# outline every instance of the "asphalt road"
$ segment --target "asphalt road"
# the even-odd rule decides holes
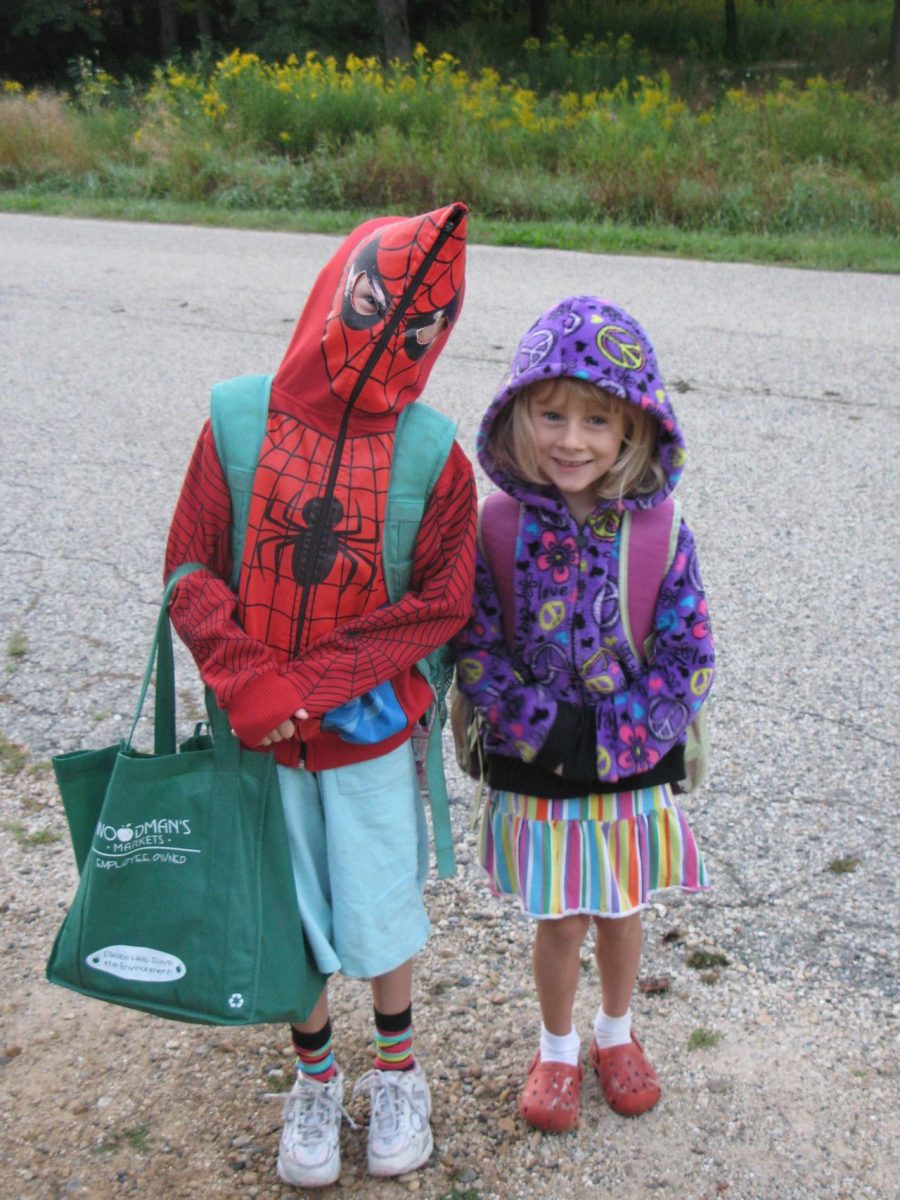
[[[579,290],[605,295],[632,309],[652,335],[691,450],[682,490],[685,514],[697,534],[721,660],[711,715],[714,760],[711,781],[690,807],[716,884],[720,913],[732,911],[749,957],[812,987],[819,976],[845,980],[879,1004],[895,995],[896,981],[898,502],[897,380],[900,278],[471,246],[464,314],[429,384],[429,401],[458,420],[465,449],[521,332],[550,303]],[[0,637],[0,733],[40,759],[60,751],[116,741],[130,719],[160,591],[161,562],[167,526],[213,382],[234,374],[276,368],[312,280],[339,240],[331,237],[82,221],[0,214],[0,402],[2,406]],[[846,876],[828,870],[839,857],[860,860]]]

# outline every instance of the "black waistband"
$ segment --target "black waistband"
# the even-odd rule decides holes
[[[620,779],[613,783],[597,780],[568,780],[536,764],[529,764],[514,758],[494,754],[487,759],[486,780],[491,789],[511,791],[547,799],[564,799],[584,796],[590,794],[607,794],[667,784],[674,784],[685,777],[683,745],[676,745],[649,770]]]

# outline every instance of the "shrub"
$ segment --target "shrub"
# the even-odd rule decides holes
[[[94,164],[86,134],[77,116],[59,96],[48,93],[6,91],[0,97],[0,168],[6,177],[40,179],[52,173],[88,171]]]
[[[49,94],[27,96],[11,82],[0,97],[0,182],[85,189],[102,194],[210,201],[229,208],[425,209],[457,196],[483,215],[517,221],[613,221],[725,232],[891,232],[897,225],[900,133],[896,104],[815,77],[802,86],[786,81],[768,90],[733,88],[688,103],[676,94],[668,74],[637,74],[600,87],[617,63],[636,61],[628,42],[585,43],[574,51],[558,38],[545,48],[530,47],[525,61],[552,63],[557,78],[566,53],[574,60],[565,91],[545,91],[523,75],[505,80],[491,67],[469,74],[449,53],[432,58],[419,46],[409,61],[384,68],[373,58],[348,57],[343,65],[314,53],[273,64],[237,50],[216,62],[164,65],[142,96],[91,64],[80,71],[73,102]]]

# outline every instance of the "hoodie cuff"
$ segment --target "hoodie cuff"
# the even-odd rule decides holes
[[[295,684],[289,679],[274,670],[256,678],[233,697],[227,709],[231,726],[242,743],[252,748],[258,746],[267,735],[284,721],[292,717],[295,711],[302,706],[303,698]]]
[[[536,754],[535,761],[547,769],[572,779],[593,779],[596,775],[596,734],[593,709],[575,705],[561,700],[557,705],[557,713],[553,724],[542,748]]]

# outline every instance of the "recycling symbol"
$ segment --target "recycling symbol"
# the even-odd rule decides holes
[[[233,993],[228,999],[228,1006],[233,1009],[239,1009],[243,1007],[245,1001],[243,995],[240,993]]]

